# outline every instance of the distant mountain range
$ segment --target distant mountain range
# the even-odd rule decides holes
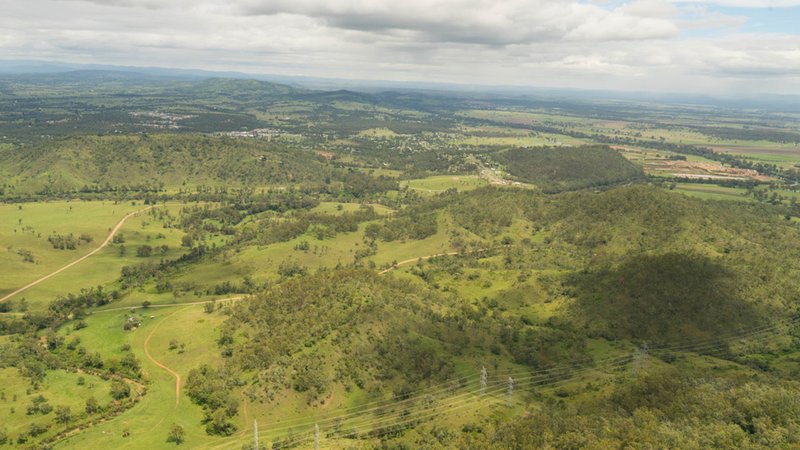
[[[165,79],[192,80],[214,78],[252,79],[287,84],[291,86],[324,90],[344,89],[365,92],[405,91],[426,92],[445,92],[451,96],[467,95],[471,97],[484,95],[494,97],[527,97],[533,99],[556,100],[596,100],[651,101],[674,104],[704,105],[744,109],[766,109],[795,112],[800,112],[800,95],[784,95],[752,93],[728,97],[675,93],[569,89],[565,88],[543,88],[523,86],[471,85],[452,83],[351,79],[247,73],[231,71],[212,71],[208,70],[70,63],[58,61],[26,60],[0,60],[0,76],[38,74],[59,74],[77,71],[115,72],[120,75],[129,74]]]

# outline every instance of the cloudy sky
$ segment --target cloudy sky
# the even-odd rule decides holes
[[[193,0],[3,0],[0,9],[0,59],[39,59],[72,62],[242,71],[254,73],[382,80],[451,82],[471,84],[645,90],[726,94],[765,92],[800,94],[800,0],[631,0]]]

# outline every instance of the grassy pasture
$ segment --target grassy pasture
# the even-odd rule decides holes
[[[175,228],[165,228],[163,223],[146,212],[128,219],[118,233],[124,237],[124,243],[120,244],[111,243],[102,250],[76,265],[15,296],[10,300],[26,299],[30,308],[35,310],[42,309],[57,296],[69,293],[77,293],[80,289],[111,283],[117,279],[123,266],[138,264],[147,261],[156,262],[163,258],[176,258],[187,251],[181,245],[182,230]],[[145,244],[152,247],[169,246],[167,251],[156,250],[148,257],[137,257],[137,249]],[[166,209],[175,215],[180,207],[179,203],[166,204]],[[97,246],[105,237],[98,239],[88,245]],[[75,255],[74,259],[90,251],[79,248],[81,255]],[[64,253],[72,251],[66,250],[53,250]],[[38,277],[29,277],[28,283]]]
[[[362,204],[356,203],[330,202],[320,202],[320,204],[314,208],[310,210],[310,212],[334,215],[338,215],[347,212],[351,212],[358,211]],[[378,204],[369,204],[368,206],[373,207],[378,214],[385,215],[389,214],[393,211],[385,206]]]
[[[359,137],[382,138],[392,138],[397,136],[397,133],[388,128],[372,128],[361,131],[357,134]]]
[[[0,273],[4,274],[0,280],[0,297],[45,275],[50,273],[93,250],[105,240],[110,231],[126,214],[144,208],[141,204],[122,203],[116,204],[109,201],[56,201],[50,202],[11,204],[0,204]],[[65,235],[73,234],[77,238],[82,234],[88,234],[93,240],[89,243],[83,242],[74,250],[56,250],[47,238],[54,233]],[[33,257],[33,262],[26,262],[20,252],[29,251]]]
[[[717,147],[716,150],[728,153],[739,155],[751,160],[762,163],[773,164],[786,169],[794,168],[800,164],[800,148],[795,147],[788,149],[776,149],[749,147]]]
[[[191,286],[202,291],[224,282],[240,283],[245,276],[251,276],[256,282],[277,281],[280,277],[278,273],[280,266],[287,264],[301,265],[309,274],[320,268],[333,268],[339,264],[346,265],[354,262],[356,251],[365,250],[364,233],[367,223],[363,223],[355,233],[339,233],[335,238],[319,240],[312,231],[286,242],[280,242],[265,246],[249,246],[237,251],[229,251],[211,260],[204,260],[180,272],[175,278],[175,282]],[[422,240],[402,240],[390,242],[378,241],[377,253],[364,259],[365,263],[371,261],[379,267],[408,259],[452,251],[448,235],[453,226],[447,219],[441,218],[439,222],[439,231],[434,235]],[[151,291],[146,291],[147,299],[156,304],[167,304],[175,302],[189,302],[213,298],[205,295],[199,297],[189,294],[177,300],[170,295],[157,295]],[[115,305],[137,306],[145,297],[135,293]],[[296,248],[303,242],[309,243],[309,250],[304,251]],[[334,207],[335,203],[320,205],[326,208]]]
[[[86,398],[94,397],[102,407],[111,403],[110,390],[111,382],[90,374],[68,372],[60,370],[49,371],[39,389],[31,389],[29,380],[21,376],[16,368],[0,368],[0,378],[3,382],[0,392],[3,397],[0,401],[3,419],[0,429],[5,428],[13,442],[19,434],[26,432],[32,424],[52,426],[43,436],[50,436],[73,426],[84,412]],[[46,414],[26,414],[27,406],[32,403],[32,399],[42,394],[54,410]],[[58,406],[69,406],[74,422],[65,425],[53,424]],[[84,380],[82,385],[77,384],[80,377]]]
[[[193,283],[216,284],[225,281],[240,281],[243,276],[252,275],[259,281],[267,279],[276,280],[278,268],[282,263],[293,262],[301,265],[312,271],[320,267],[332,267],[339,263],[347,264],[353,261],[355,249],[362,248],[363,224],[359,232],[338,234],[335,239],[320,240],[308,233],[286,242],[281,242],[262,247],[250,246],[237,253],[224,256],[221,261],[212,261],[207,264],[201,263],[178,279]],[[303,241],[308,242],[311,248],[309,251],[296,250],[295,247]],[[223,271],[218,271],[219,263],[227,268]]]
[[[185,448],[211,448],[224,438],[208,436],[201,425],[203,411],[182,393],[179,407],[175,405],[175,379],[168,373],[147,359],[144,353],[144,342],[149,334],[157,327],[148,347],[152,356],[179,373],[184,381],[188,371],[203,362],[214,363],[220,357],[207,351],[217,346],[213,341],[216,327],[223,317],[219,313],[205,314],[201,305],[193,307],[183,307],[143,310],[137,312],[142,319],[142,326],[137,330],[126,332],[122,327],[126,312],[97,313],[87,318],[88,327],[68,335],[78,335],[91,348],[99,348],[104,357],[118,354],[123,343],[130,344],[131,350],[140,361],[148,384],[148,391],[141,401],[124,413],[67,439],[59,444],[58,448],[101,448],[146,449],[167,447],[166,437],[173,423],[181,425],[186,432]],[[169,341],[174,339],[185,344],[185,352],[180,354],[175,350],[169,350]],[[122,437],[122,429],[131,432],[129,437]]]
[[[470,190],[487,185],[486,181],[475,175],[440,175],[419,179],[409,180],[401,184],[401,187],[407,187],[411,189],[431,193],[437,193],[446,191],[448,189],[454,188],[460,191]]]
[[[358,170],[365,173],[369,174],[375,177],[380,177],[397,178],[399,177],[404,173],[400,170],[389,169],[379,168],[375,168],[370,167],[366,168],[359,168]]]
[[[674,191],[694,197],[712,200],[727,200],[747,202],[754,201],[752,197],[746,196],[746,190],[741,188],[726,187],[710,184],[676,183],[676,187]]]

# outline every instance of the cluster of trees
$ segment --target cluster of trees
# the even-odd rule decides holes
[[[117,290],[111,290],[105,289],[101,286],[96,287],[82,288],[77,295],[71,293],[64,296],[59,296],[47,306],[49,313],[58,318],[64,320],[71,316],[79,318],[83,316],[85,310],[92,307],[103,306],[120,297],[120,292]]]
[[[398,215],[379,224],[370,224],[365,229],[365,237],[370,240],[374,240],[379,239],[385,241],[392,241],[409,239],[414,240],[421,240],[436,234],[438,227],[438,214],[435,212],[419,212],[412,210],[408,210]]]
[[[239,406],[238,399],[231,392],[232,388],[238,385],[238,374],[223,367],[215,368],[204,365],[196,369],[192,369],[188,375],[185,387],[187,393],[192,401],[202,406],[204,411],[204,418],[207,434],[229,436],[236,430],[236,426],[231,422],[231,418],[236,415]]]
[[[610,448],[673,448],[694,449],[717,448],[749,448],[753,449],[790,448],[797,445],[798,410],[800,406],[797,381],[783,381],[768,377],[750,377],[746,371],[725,372],[695,368],[690,364],[682,364],[678,367],[654,369],[635,379],[619,379],[609,392],[595,391],[578,405],[563,401],[578,392],[562,391],[566,398],[548,401],[517,420],[478,425],[472,424],[465,426],[459,436],[450,436],[445,444],[460,448],[502,449],[563,448],[603,449]]]
[[[399,185],[396,179],[383,176],[376,177],[367,173],[351,169],[345,172],[341,177],[342,185],[342,193],[346,196],[350,196],[357,199],[365,198],[377,194],[393,190],[399,190]]]
[[[315,273],[288,279],[255,296],[251,301],[233,306],[228,320],[224,323],[218,343],[226,360],[225,368],[214,369],[206,367],[192,372],[192,384],[222,395],[236,385],[223,382],[246,375],[254,377],[248,389],[253,395],[264,400],[273,400],[276,393],[288,387],[305,396],[310,404],[323,397],[337,384],[349,390],[356,386],[364,389],[391,390],[394,385],[425,383],[446,379],[454,374],[452,356],[442,348],[444,344],[421,337],[418,333],[427,333],[426,327],[440,327],[432,302],[443,305],[449,300],[430,298],[431,293],[392,279],[381,278],[371,270],[342,269]],[[202,396],[196,400],[205,405],[209,400]],[[222,401],[213,399],[214,405],[222,405]]]
[[[737,140],[762,141],[767,141],[781,143],[793,143],[796,145],[800,144],[800,133],[788,131],[748,126],[740,127],[721,127],[703,126],[696,129],[704,134],[717,137],[722,139]]]
[[[66,250],[64,249],[72,250],[76,249],[80,242],[80,240],[71,233],[67,235],[57,234],[49,235],[48,240],[55,249]]]
[[[584,146],[582,147],[540,148],[528,149],[516,148],[495,154],[494,158],[503,165],[510,174],[523,181],[535,184],[547,193],[603,186],[644,179],[644,174],[642,169],[629,161],[618,152],[606,146]]]
[[[340,233],[356,232],[361,223],[377,219],[379,217],[372,206],[362,206],[358,210],[339,214],[332,214],[314,213],[299,211],[287,216],[275,219],[263,220],[255,225],[242,228],[234,238],[235,242],[242,243],[255,240],[261,245],[289,241],[307,232],[311,229],[318,240],[330,239]]]

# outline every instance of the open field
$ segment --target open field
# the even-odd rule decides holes
[[[160,448],[165,445],[168,431],[174,422],[184,426],[187,431],[186,441],[192,448],[209,447],[220,440],[207,437],[203,431],[194,425],[203,417],[200,409],[184,397],[177,407],[175,403],[174,378],[144,356],[144,341],[153,327],[159,324],[158,333],[153,336],[150,345],[152,354],[184,375],[200,360],[213,362],[214,358],[206,353],[218,316],[204,314],[201,306],[191,308],[168,308],[156,310],[141,310],[142,327],[126,333],[122,328],[127,316],[124,312],[100,313],[87,318],[88,327],[73,333],[106,356],[119,355],[122,345],[129,344],[132,353],[141,361],[145,377],[150,381],[145,399],[124,413],[81,434],[70,438],[59,444],[59,448],[83,448],[87,445],[132,449]],[[168,349],[169,341],[174,339],[185,345],[185,352],[180,353]],[[123,438],[122,431],[129,431],[129,436]]]
[[[736,147],[728,146],[723,147],[713,147],[718,151],[742,156],[754,161],[770,164],[775,164],[784,168],[796,168],[800,163],[800,147],[788,148],[761,148],[753,146],[740,146]]]
[[[488,185],[485,181],[479,177],[471,175],[448,175],[446,176],[436,176],[423,179],[410,180],[403,182],[402,186],[407,187],[411,189],[428,193],[438,193],[443,192],[449,189],[455,189],[459,191],[469,190]]]
[[[85,400],[94,397],[102,407],[106,407],[111,403],[110,390],[110,382],[94,375],[83,373],[74,373],[62,371],[53,371],[48,373],[45,379],[35,391],[31,389],[26,378],[19,375],[17,368],[1,368],[0,373],[4,385],[0,389],[0,406],[4,418],[2,428],[15,436],[37,425],[45,427],[50,425],[52,417],[56,415],[59,408],[68,407],[74,421],[80,420],[80,416],[85,416]],[[27,409],[41,394],[53,410],[45,414],[37,413],[27,414]],[[60,426],[55,426],[44,432],[42,436],[48,436],[72,428],[74,424],[65,424]]]
[[[0,244],[4,250],[0,255],[0,271],[4,275],[0,284],[0,296],[4,296],[18,288],[40,277],[48,274],[91,251],[101,244],[114,226],[128,213],[143,209],[142,204],[104,202],[58,201],[54,202],[16,204],[0,204]],[[77,242],[76,249],[56,249],[47,238],[55,235],[72,235]],[[79,238],[83,235],[90,237],[91,243]]]
[[[731,188],[719,186],[711,184],[702,184],[676,183],[675,192],[679,192],[691,196],[703,199],[741,201],[747,202],[754,201],[752,198],[747,196],[746,190],[738,188]]]
[[[24,298],[32,310],[41,310],[56,297],[78,292],[82,288],[106,285],[116,280],[123,266],[155,261],[167,257],[176,257],[186,252],[181,247],[182,230],[172,228],[165,228],[163,222],[144,211],[127,220],[116,234],[125,240],[121,243],[111,243],[92,256],[44,281],[8,299],[12,301]],[[177,211],[181,207],[177,203],[160,206],[153,212]],[[143,246],[157,247],[156,251],[146,257],[137,254],[137,250]],[[99,245],[99,241],[90,243],[89,245]]]

